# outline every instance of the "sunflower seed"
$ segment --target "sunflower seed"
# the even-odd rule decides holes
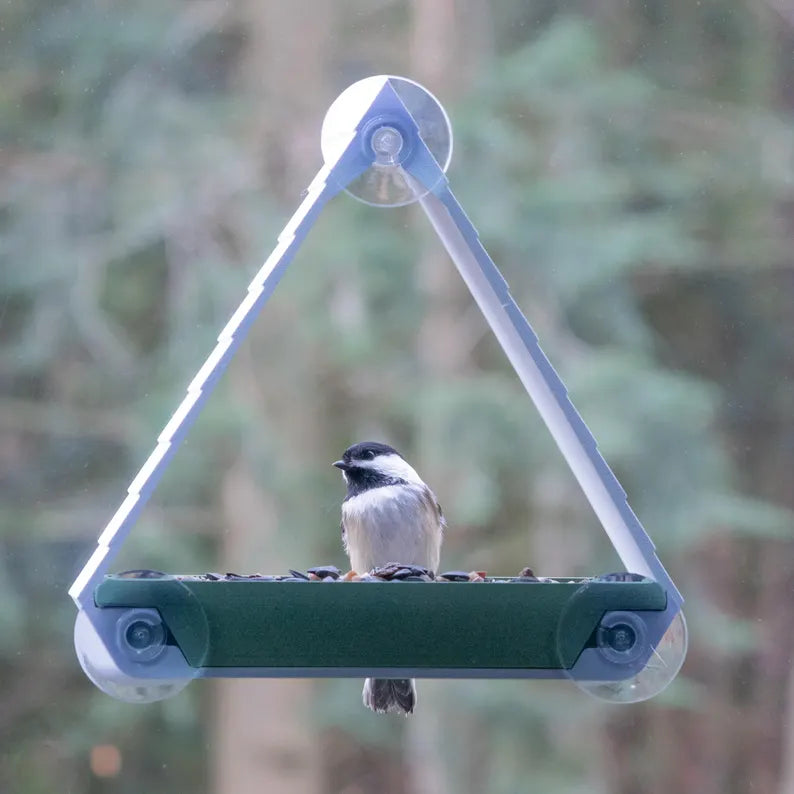
[[[444,580],[454,582],[469,581],[469,572],[461,571],[450,571],[443,573],[440,575]]]
[[[314,574],[322,579],[328,578],[337,579],[340,577],[341,573],[337,567],[332,565],[325,565],[321,566],[318,566],[308,569],[308,574]]]
[[[595,581],[606,582],[637,582],[646,581],[647,577],[635,573],[625,572],[615,572],[596,577]]]

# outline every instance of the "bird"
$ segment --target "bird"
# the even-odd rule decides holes
[[[365,441],[351,445],[333,465],[341,470],[347,490],[341,509],[342,541],[353,571],[361,573],[392,563],[421,566],[437,573],[445,521],[441,508],[433,492],[414,469],[396,449],[381,442]],[[378,713],[394,712],[406,715],[413,713],[417,700],[415,681],[408,679],[388,679],[366,678],[362,694],[363,705]]]

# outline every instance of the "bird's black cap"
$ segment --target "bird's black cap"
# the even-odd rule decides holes
[[[350,446],[344,453],[341,460],[335,461],[332,465],[344,470],[350,467],[355,461],[366,460],[371,460],[380,455],[386,455],[393,454],[402,457],[393,447],[379,442],[365,441]]]

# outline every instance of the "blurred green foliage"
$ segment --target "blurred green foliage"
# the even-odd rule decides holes
[[[794,128],[767,30],[747,2],[691,4],[629,3],[622,21],[578,3],[506,3],[492,8],[494,50],[460,98],[447,104],[456,136],[452,184],[468,212],[675,576],[683,582],[699,663],[658,708],[706,709],[702,658],[744,659],[760,638],[752,621],[709,596],[696,562],[716,538],[739,537],[751,556],[775,543],[790,551],[794,522],[785,494],[793,462],[791,225],[784,220],[794,184]],[[237,75],[247,36],[239,16],[210,3],[11,3],[0,36],[0,414],[0,681],[0,789],[21,793],[108,790],[88,772],[86,753],[98,741],[124,745],[125,772],[112,791],[209,790],[205,750],[211,727],[198,685],[173,701],[141,709],[120,707],[86,683],[71,652],[72,608],[64,592],[285,220],[303,184],[272,190],[268,160],[252,142],[258,110]],[[326,210],[253,334],[202,415],[132,537],[118,566],[194,570],[215,568],[224,531],[221,478],[236,460],[244,460],[275,506],[281,555],[297,566],[343,560],[338,537],[339,483],[327,463],[352,441],[371,434],[390,439],[445,484],[441,496],[450,524],[444,563],[506,570],[532,554],[532,539],[550,530],[573,549],[570,574],[601,572],[617,564],[568,471],[485,325],[462,302],[456,330],[472,338],[465,364],[452,373],[433,371],[423,359],[422,325],[436,307],[423,283],[422,258],[439,247],[414,208],[378,212],[341,197]],[[532,783],[549,791],[593,791],[598,746],[583,741],[609,720],[599,705],[568,702],[565,689],[504,682],[425,684],[429,705],[460,731],[437,751],[455,791],[515,792]],[[362,712],[352,682],[328,682],[319,688],[316,731],[340,729],[360,743],[393,746],[400,731]],[[382,67],[369,50],[333,51],[334,90]],[[407,35],[410,14],[400,13],[391,28],[366,30],[373,39]],[[354,32],[360,3],[338,12]]]

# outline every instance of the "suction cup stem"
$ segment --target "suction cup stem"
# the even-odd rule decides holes
[[[376,155],[376,164],[384,166],[395,165],[399,162],[398,157],[403,148],[403,139],[401,133],[396,128],[386,125],[376,129],[373,133],[370,142],[371,147]]]
[[[346,187],[346,191],[355,198],[369,205],[389,207],[410,204],[428,193],[434,186],[421,186],[407,175],[402,166],[412,151],[410,124],[401,130],[400,113],[404,118],[406,109],[419,129],[419,136],[444,172],[448,168],[452,151],[452,132],[448,117],[439,101],[426,89],[414,81],[401,77],[380,75],[367,78],[351,85],[333,102],[324,119],[321,136],[321,149],[326,163],[334,163],[343,149],[349,145],[351,133],[356,131],[366,152],[373,155],[372,166]],[[388,83],[403,105],[394,117],[381,116],[371,108],[379,93]]]

